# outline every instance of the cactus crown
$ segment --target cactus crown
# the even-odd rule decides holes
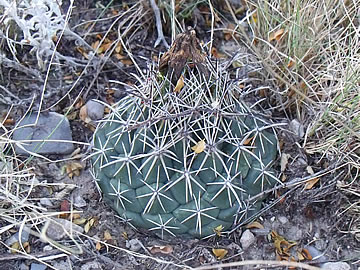
[[[145,80],[139,78],[139,82],[128,95],[119,101],[109,116],[99,124],[94,136],[94,145],[91,157],[94,176],[107,201],[122,218],[134,226],[147,229],[162,237],[180,235],[189,235],[195,237],[205,237],[215,234],[220,227],[223,233],[237,223],[258,212],[264,197],[258,196],[256,201],[252,197],[273,186],[277,180],[270,168],[277,152],[277,140],[272,127],[242,101],[242,90],[239,86],[241,82],[231,79],[229,73],[219,64],[206,59],[205,65],[209,71],[205,74],[185,63],[183,70],[183,76],[179,79],[176,88],[169,78],[150,68]]]

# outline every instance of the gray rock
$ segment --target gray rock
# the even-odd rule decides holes
[[[253,244],[256,240],[256,239],[253,233],[248,229],[246,230],[245,230],[240,239],[240,242],[243,249],[245,250]]]
[[[87,205],[86,201],[81,197],[83,196],[77,195],[75,196],[74,197],[74,206],[78,208],[81,208],[86,206]]]
[[[67,270],[71,269],[71,266],[68,264],[70,263],[65,260],[59,260],[61,261],[57,261],[52,264],[53,267],[57,270]],[[100,267],[99,269],[101,269]]]
[[[351,269],[349,265],[350,264],[348,264],[344,262],[327,262],[321,266],[321,269],[330,270],[349,270]]]
[[[99,102],[94,100],[90,100],[86,103],[87,115],[90,119],[94,121],[102,119],[104,115],[104,112],[105,106]]]
[[[54,240],[60,240],[64,238],[69,234],[72,232],[76,232],[83,233],[84,229],[78,225],[75,224],[70,221],[64,219],[58,218],[54,218],[50,223],[48,227],[46,232],[48,237]]]
[[[137,239],[131,239],[127,241],[126,242],[126,247],[132,251],[136,252],[140,250],[142,246],[139,240]]]
[[[308,246],[306,245],[305,247],[309,252],[313,260],[315,260],[321,263],[326,261],[329,259],[324,255],[325,254],[314,247],[312,246]]]
[[[15,242],[19,242],[19,232],[16,232],[15,234],[10,237],[10,238],[5,241],[6,245],[10,246],[14,244]],[[21,232],[21,243],[24,243],[28,241],[29,237],[29,232],[25,227]]]
[[[283,216],[279,216],[278,219],[280,222],[280,223],[284,225],[284,224],[288,223],[289,219],[288,221],[287,217]]]
[[[93,262],[88,262],[84,264],[81,266],[81,270],[88,270],[101,269],[103,268],[101,264],[100,263],[96,261],[91,261]]]
[[[37,114],[33,112],[28,115],[19,123],[18,127],[13,134],[13,138],[15,141],[30,140],[37,140],[39,141],[27,142],[22,143],[23,149],[16,145],[15,152],[19,154],[29,155],[28,151],[34,152],[40,154],[68,154],[74,151],[74,147],[72,142],[72,135],[68,119],[63,115],[53,112],[40,114],[37,124],[35,125]],[[42,140],[56,140],[67,141],[65,142],[46,142]]]
[[[300,138],[302,138],[303,137],[305,133],[304,132],[304,126],[296,119],[294,119],[290,122],[289,127],[289,128],[294,134]]]
[[[41,198],[40,200],[40,204],[44,206],[51,207],[53,207],[53,204],[49,198]]]
[[[48,267],[47,266],[43,264],[33,263],[32,262],[30,269],[31,270],[44,270]]]

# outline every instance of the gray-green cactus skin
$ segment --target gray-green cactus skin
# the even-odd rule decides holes
[[[219,232],[220,227],[224,233],[240,222],[256,214],[260,209],[264,191],[274,186],[277,181],[270,167],[276,157],[277,151],[277,139],[272,126],[254,112],[243,102],[241,97],[244,90],[238,87],[239,82],[230,80],[229,76],[225,71],[219,72],[219,68],[213,68],[207,78],[188,69],[184,87],[177,94],[167,78],[161,77],[154,72],[149,73],[146,78],[139,78],[139,86],[134,87],[132,92],[118,102],[108,117],[99,124],[94,136],[91,158],[94,176],[107,203],[125,220],[137,228],[144,228],[162,237],[181,235],[200,238],[208,237]],[[205,147],[194,152],[194,146],[202,144],[198,142],[204,142]]]

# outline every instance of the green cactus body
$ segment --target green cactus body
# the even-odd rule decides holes
[[[210,70],[210,78],[205,78],[187,69],[189,79],[185,79],[185,85],[179,93],[173,93],[167,78],[160,79],[150,73],[148,83],[143,83],[137,89],[137,95],[129,95],[120,100],[108,117],[99,124],[94,136],[94,145],[91,157],[94,176],[106,200],[117,213],[135,227],[141,227],[155,233],[161,237],[183,235],[194,237],[207,237],[215,234],[215,228],[222,226],[224,232],[232,228],[234,223],[238,223],[256,214],[261,209],[261,201],[266,197],[258,195],[264,191],[274,186],[277,181],[270,167],[276,157],[277,149],[277,139],[272,127],[241,101],[241,92],[236,83],[230,80],[227,74],[221,76],[216,72]],[[205,141],[205,148],[196,152],[193,147],[200,141]],[[258,194],[255,200],[250,199]]]

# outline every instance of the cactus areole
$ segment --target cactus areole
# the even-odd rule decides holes
[[[230,79],[229,74],[213,63],[208,62],[209,73],[205,76],[198,69],[184,66],[180,90],[167,78],[154,71],[149,71],[130,92],[115,105],[111,113],[98,126],[95,132],[91,160],[94,176],[106,202],[116,211],[119,216],[136,228],[144,228],[162,237],[184,235],[192,237],[202,238],[225,233],[238,224],[257,214],[265,197],[263,191],[273,187],[277,181],[270,167],[276,157],[277,149],[277,140],[271,125],[248,107],[242,100],[243,89],[239,88],[239,82]]]

